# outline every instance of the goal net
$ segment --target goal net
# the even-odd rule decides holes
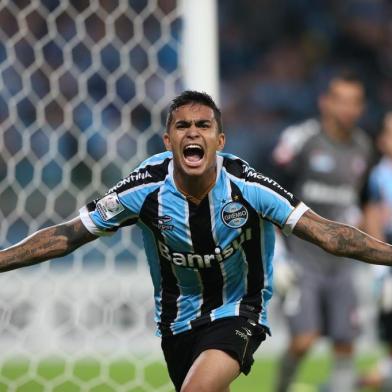
[[[170,99],[184,87],[184,69],[181,61],[184,9],[177,0],[2,0],[0,6],[0,245],[3,249],[39,229],[75,217],[79,208],[115,184],[148,155],[162,150],[161,136],[166,107]],[[154,334],[152,299],[153,293],[139,233],[130,227],[110,238],[100,239],[64,258],[0,275],[0,391],[167,391],[172,389],[161,363],[160,341]]]

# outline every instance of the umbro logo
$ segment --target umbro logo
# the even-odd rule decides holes
[[[172,222],[172,217],[167,215],[162,215],[164,216],[158,216],[158,217],[154,219],[153,225],[162,231],[170,231],[174,229],[174,225],[170,224],[171,220]]]
[[[242,328],[246,333],[248,336],[252,336],[252,332],[247,328],[243,327]]]
[[[235,334],[246,340],[248,340],[249,337],[252,336],[252,332],[247,328],[245,327],[241,327],[243,331],[237,330],[235,330]]]

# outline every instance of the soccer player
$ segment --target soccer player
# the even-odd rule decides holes
[[[273,155],[281,170],[290,174],[294,194],[315,212],[329,219],[355,225],[360,224],[361,212],[359,205],[360,195],[372,157],[372,143],[362,129],[358,128],[357,124],[363,112],[365,97],[363,84],[356,74],[350,71],[338,71],[327,81],[325,89],[319,99],[320,118],[309,119],[300,124],[288,127],[282,134]],[[332,343],[334,358],[328,389],[333,392],[338,391],[352,392],[355,386],[355,377],[353,359],[353,341],[358,332],[357,301],[354,285],[353,267],[351,262],[342,263],[340,259],[329,254],[309,243],[305,243],[292,236],[286,242],[295,277],[293,285],[286,293],[282,307],[287,318],[291,337],[287,350],[283,356],[278,377],[277,391],[282,392],[287,390],[294,377],[299,364],[306,354],[321,335],[328,337]]]
[[[369,176],[367,197],[368,195],[368,199],[364,209],[364,227],[368,233],[377,238],[392,244],[392,110],[385,114],[381,132],[377,139],[377,145],[382,155],[380,160],[377,165],[373,168]],[[377,366],[362,378],[360,382],[361,386],[366,387],[378,388],[381,391],[392,391],[392,276],[391,269],[384,267],[376,266],[375,270],[376,276],[379,307],[378,326],[380,339],[386,344],[388,352],[387,356],[380,361]]]
[[[225,142],[220,111],[208,94],[187,90],[172,101],[167,118],[166,131],[163,137],[167,151],[149,158],[127,177],[119,182],[102,197],[81,208],[79,216],[67,222],[38,231],[20,242],[0,252],[0,271],[6,271],[64,255],[102,235],[112,234],[124,226],[136,224],[143,230],[145,248],[154,287],[157,329],[162,338],[162,347],[169,373],[177,391],[188,392],[218,392],[229,391],[230,383],[241,373],[249,373],[253,360],[253,354],[269,332],[267,317],[267,305],[272,293],[272,261],[274,245],[274,224],[288,235],[292,232],[303,239],[315,243],[328,252],[343,256],[354,257],[369,263],[392,265],[392,246],[375,239],[350,226],[327,220],[316,214],[273,180],[252,169],[246,162],[234,156],[220,152]]]

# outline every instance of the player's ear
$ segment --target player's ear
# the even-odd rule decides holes
[[[218,136],[218,145],[217,150],[219,151],[223,150],[225,143],[225,134],[222,132],[220,132]]]
[[[163,135],[163,140],[166,150],[171,151],[172,149],[171,145],[170,138],[169,134],[166,131]]]

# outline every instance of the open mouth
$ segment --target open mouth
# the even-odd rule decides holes
[[[189,163],[194,164],[200,162],[204,156],[204,149],[199,145],[195,144],[191,144],[184,147],[183,153],[185,160]]]

